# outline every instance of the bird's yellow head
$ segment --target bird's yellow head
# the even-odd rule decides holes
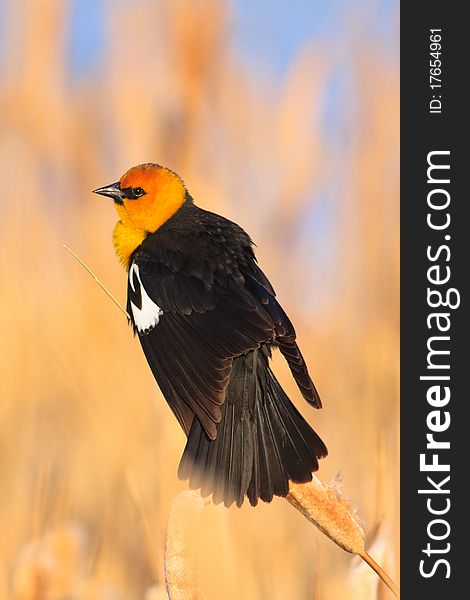
[[[183,182],[177,174],[159,165],[150,163],[133,167],[124,174],[118,182],[95,190],[93,192],[112,198],[119,216],[119,220],[114,229],[113,238],[114,245],[119,258],[123,265],[128,268],[131,254],[142,242],[149,233],[153,233],[179,210],[186,200],[186,189]]]

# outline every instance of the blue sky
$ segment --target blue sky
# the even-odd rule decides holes
[[[232,12],[234,19],[231,29],[234,51],[242,58],[248,59],[257,66],[267,68],[274,74],[282,74],[300,47],[309,39],[315,36],[341,38],[341,34],[350,19],[356,18],[362,23],[365,30],[388,41],[392,52],[394,48],[394,15],[397,5],[397,0],[357,0],[353,3],[345,0],[232,0]],[[71,57],[74,68],[79,72],[93,66],[103,47],[102,21],[106,0],[75,0],[72,17],[72,30]]]
[[[380,37],[394,54],[398,57],[398,43],[395,24],[398,0],[342,0],[231,0],[233,19],[231,29],[233,48],[239,57],[248,61],[256,67],[266,69],[275,76],[282,75],[299,48],[309,39],[320,36],[334,39],[337,43],[341,41],[343,32],[352,20],[359,24],[365,34]],[[133,2],[137,4],[139,0],[72,0],[70,57],[73,73],[80,74],[95,66],[103,48],[103,16],[107,2]],[[0,0],[0,59],[2,52],[2,41],[4,37],[4,12],[10,0]]]

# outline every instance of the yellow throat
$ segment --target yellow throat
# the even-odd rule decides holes
[[[117,256],[124,267],[128,270],[131,255],[150,233],[154,233],[158,229],[181,208],[185,201],[186,195],[186,190],[182,181],[175,173],[157,165],[149,164],[131,168],[120,180],[121,189],[141,187],[146,193],[135,199],[123,199],[122,204],[115,202],[115,207],[119,216],[119,220],[113,229],[113,242]]]

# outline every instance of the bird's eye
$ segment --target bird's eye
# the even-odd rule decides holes
[[[139,187],[124,187],[126,188],[121,188],[121,192],[124,198],[131,200],[134,200],[146,194],[145,190],[143,188]]]

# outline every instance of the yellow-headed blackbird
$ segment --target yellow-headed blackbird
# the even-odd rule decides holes
[[[119,218],[112,234],[116,253],[128,272],[128,293],[127,310],[155,379],[188,438],[178,471],[181,479],[189,479],[191,488],[200,488],[203,495],[212,493],[213,501],[241,505],[246,495],[253,506],[259,499],[270,502],[274,495],[287,496],[290,482],[310,481],[320,459],[328,454],[324,443],[297,410],[279,384],[269,365],[272,347],[279,347],[305,400],[317,409],[322,405],[296,341],[295,331],[288,317],[276,299],[274,290],[257,263],[250,238],[241,227],[225,218],[197,207],[179,176],[170,170],[155,164],[144,164],[131,169],[117,182],[94,191],[113,199]]]

